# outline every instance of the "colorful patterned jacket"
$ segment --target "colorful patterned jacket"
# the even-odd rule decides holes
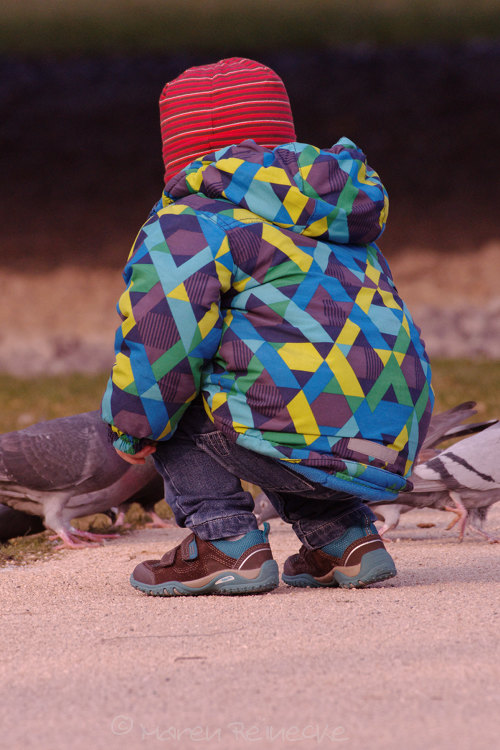
[[[419,332],[395,288],[387,263],[374,242],[384,229],[389,200],[377,174],[367,166],[364,154],[348,139],[342,139],[328,150],[294,142],[268,150],[249,140],[198,160],[173,178],[138,235],[123,275],[128,286],[118,303],[123,322],[116,335],[116,360],[103,402],[103,416],[116,433],[115,447],[134,454],[143,438],[159,441],[170,439],[190,402],[201,392],[207,412],[219,430],[244,447],[282,461],[317,482],[372,500],[391,498],[408,486],[406,480],[427,429],[432,407],[429,364]]]

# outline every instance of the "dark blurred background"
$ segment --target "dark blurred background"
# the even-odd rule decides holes
[[[302,7],[302,15],[315,11],[314,24],[301,23],[297,3],[291,3],[289,19],[285,5],[256,3],[261,14],[254,29],[231,27],[219,34],[221,8],[228,15],[225,1],[205,3],[201,19],[197,2],[187,2],[173,25],[155,16],[159,3],[149,0],[150,19],[144,17],[144,4],[139,19],[137,2],[122,3],[131,13],[127,34],[113,35],[113,6],[105,19],[98,15],[93,0],[78,0],[75,8],[87,7],[87,16],[72,17],[57,0],[48,3],[55,12],[44,15],[37,0],[29,0],[20,19],[18,6],[7,1],[0,65],[1,140],[2,158],[0,189],[3,214],[0,236],[2,267],[42,271],[67,263],[121,268],[137,230],[161,192],[163,171],[157,101],[164,83],[191,65],[204,64],[233,54],[251,56],[271,66],[284,79],[290,95],[299,139],[326,147],[345,135],[361,146],[387,186],[391,202],[389,224],[380,245],[389,257],[407,246],[468,252],[500,237],[496,207],[499,201],[500,41],[493,21],[496,2],[483,29],[472,26],[460,1],[454,7],[465,14],[461,25],[453,15],[415,22],[418,0],[408,4],[414,15],[413,34],[405,3],[394,0],[382,4],[395,12],[367,23],[366,15],[340,19],[340,37],[326,34],[331,12],[344,4],[321,2]],[[163,23],[169,40],[162,41],[157,24]],[[189,30],[201,33],[194,41],[188,37]],[[144,28],[157,32],[149,41]],[[455,31],[450,32],[450,18],[455,18]]]

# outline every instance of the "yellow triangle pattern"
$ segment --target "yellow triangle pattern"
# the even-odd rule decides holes
[[[172,427],[171,420],[169,420],[166,425],[164,429],[161,433],[158,438],[160,440],[167,436],[172,431]]]
[[[336,343],[346,345],[352,345],[356,339],[358,335],[360,330],[360,326],[355,323],[351,320],[347,319],[340,333],[337,338]]]
[[[234,157],[230,157],[226,158],[223,158],[217,161],[217,167],[222,171],[224,171],[230,174],[234,174],[239,167],[244,163],[244,160]]]
[[[258,217],[255,213],[252,212],[247,209],[240,208],[236,208],[231,211],[231,217],[238,221],[249,223],[253,216],[257,222],[262,223],[262,218]]]
[[[379,218],[379,224],[382,229],[386,223],[388,215],[389,205],[389,200],[387,195],[384,195],[384,205]]]
[[[403,450],[407,444],[409,439],[407,428],[408,427],[404,426],[401,431],[392,444],[387,446],[394,449],[399,452]]]
[[[227,292],[231,288],[232,276],[232,272],[225,265],[221,263],[216,260],[215,263],[216,273],[221,285],[221,292]]]
[[[229,252],[230,252],[229,242],[227,236],[225,236],[215,256],[216,260],[220,258]]]
[[[313,263],[313,257],[307,254],[298,247],[290,238],[283,234],[279,228],[265,223],[262,228],[262,235],[263,239],[269,242],[273,245],[278,248],[294,262],[302,271],[307,272]]]
[[[206,312],[198,323],[199,331],[203,339],[207,336],[214,327],[219,316],[219,307],[216,302],[212,302],[210,309]]]
[[[194,193],[197,193],[200,189],[203,179],[204,174],[202,173],[205,171],[201,168],[196,171],[186,176],[186,182]]]
[[[202,392],[201,397],[202,395],[202,400],[205,411],[211,422],[214,423],[214,418],[207,401],[205,397]]]
[[[380,278],[381,272],[372,265],[368,264],[366,268],[366,273],[365,275],[376,284],[378,285],[379,280]]]
[[[334,374],[345,396],[358,396],[364,398],[364,393],[358,380],[351,366],[342,351],[335,345],[334,345],[326,358],[327,363]]]
[[[380,349],[374,349],[374,350],[377,354],[385,366],[388,362],[390,357],[391,357],[392,352],[388,350]]]
[[[221,391],[214,394],[212,399],[211,408],[212,413],[216,411],[220,407],[227,402],[227,393]]]
[[[356,304],[367,314],[372,303],[373,298],[377,290],[372,288],[361,288],[358,293],[356,297]]]
[[[246,286],[251,280],[252,276],[248,276],[243,279],[238,281],[233,282],[233,287],[239,292],[241,292],[245,290]]]
[[[307,236],[316,237],[327,232],[329,228],[328,217],[324,217],[310,224],[304,229],[303,234]]]
[[[189,302],[189,300],[185,286],[183,282],[169,292],[166,296],[170,298],[177,299],[182,301]]]
[[[134,377],[131,366],[130,359],[122,353],[120,351],[116,356],[116,360],[113,369],[113,382],[121,389],[125,389],[134,382]]]
[[[288,403],[287,408],[296,430],[300,434],[304,436],[306,444],[311,444],[319,436],[319,429],[310,406],[303,391],[299,391],[295,397]]]
[[[261,167],[257,172],[254,177],[255,180],[263,182],[268,182],[280,185],[291,185],[290,179],[284,169],[277,167]]]
[[[304,166],[299,168],[299,172],[302,178],[306,181],[307,181],[310,172],[312,167],[312,163],[311,165]]]
[[[170,214],[179,215],[185,212],[188,207],[184,205],[174,204],[176,203],[167,204],[167,205],[158,211],[158,216],[162,216],[166,214]]]
[[[385,306],[389,308],[400,310],[402,309],[400,304],[396,300],[393,292],[387,290],[383,290],[379,288],[378,290],[381,297]]]
[[[130,330],[134,327],[136,323],[133,312],[130,297],[130,291],[133,287],[133,280],[127,289],[121,294],[119,301],[119,308],[120,312],[125,318],[121,325],[122,336],[125,338]]]
[[[278,353],[287,366],[292,370],[311,372],[316,372],[324,360],[313,344],[304,342],[289,342],[280,347]]]
[[[292,187],[289,191],[283,203],[284,206],[294,223],[296,223],[302,213],[303,210],[309,201],[309,198],[300,192],[297,187]]]

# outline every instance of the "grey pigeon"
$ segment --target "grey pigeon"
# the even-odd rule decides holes
[[[422,450],[433,448],[448,439],[468,435],[484,429],[491,424],[497,423],[495,419],[484,422],[464,424],[465,420],[475,415],[477,411],[475,408],[477,402],[471,401],[467,401],[459,404],[443,412],[433,413],[428,429],[427,433],[422,445],[422,449],[419,455],[422,456]]]
[[[74,548],[88,545],[82,540],[99,541],[108,536],[79,531],[71,528],[71,519],[105,511],[145,492],[150,503],[163,499],[163,484],[150,459],[144,465],[131,465],[118,456],[108,438],[108,427],[102,420],[98,411],[93,411],[39,423],[25,429],[0,435],[0,502],[16,510],[42,517],[47,528],[52,529],[63,542],[61,546]]]
[[[453,424],[453,419],[464,415],[469,416],[475,412],[471,410],[474,403],[461,405],[432,419],[431,426],[421,454],[424,460],[415,465],[411,477],[413,488],[409,493],[402,493],[398,499],[402,502],[393,502],[370,504],[373,512],[385,522],[380,530],[381,536],[398,525],[400,514],[416,508],[432,508],[454,512],[457,517],[447,528],[459,523],[459,542],[463,537],[467,526],[492,542],[499,541],[485,532],[482,527],[490,507],[500,499],[500,467],[498,459],[500,452],[500,425],[497,420],[465,425]],[[445,440],[459,435],[469,435],[441,452],[429,450]]]
[[[155,528],[166,528],[175,525],[172,521],[161,518],[155,510],[156,503],[164,497],[163,485],[163,481],[160,475],[157,473],[150,483],[136,493],[118,506],[111,508],[108,514],[113,520],[112,526],[117,528],[121,527],[126,529],[125,516],[130,507],[134,503],[139,504],[146,513],[152,520],[144,525]]]
[[[173,526],[173,522],[165,520],[159,516],[155,509],[156,504],[163,498],[163,483],[161,478],[156,472],[154,477],[136,493],[123,503],[102,512],[108,516],[112,522],[111,529],[127,528],[129,524],[125,523],[125,515],[133,503],[138,503],[152,520],[145,525],[156,528],[165,528]],[[45,530],[45,526],[41,517],[32,515],[9,507],[0,503],[0,543],[3,543],[15,537],[26,536],[39,533]]]
[[[270,518],[279,517],[279,515],[266,494],[261,490],[254,499],[254,513],[259,524],[261,524]]]
[[[438,457],[443,458],[445,464],[449,461],[453,451],[458,445],[469,453],[478,451],[479,455],[476,461],[483,463],[491,470],[497,463],[497,454],[499,447],[500,429],[496,433],[491,432],[497,420],[463,424],[465,420],[476,414],[475,401],[462,403],[444,412],[433,414],[419,457],[420,464],[415,465],[411,478],[414,488],[412,492],[400,494],[399,499],[403,502],[391,501],[370,504],[373,511],[384,524],[380,530],[381,535],[397,526],[401,514],[416,508],[431,507],[454,512],[457,517],[450,527],[460,520],[460,537],[461,539],[468,519],[470,528],[477,531],[491,541],[495,541],[480,528],[485,520],[489,506],[500,499],[500,470],[497,470],[497,488],[494,487],[495,478],[485,483],[484,487],[470,486],[472,480],[465,478],[464,467],[457,473],[458,466],[454,465],[455,479],[448,480],[459,485],[461,480],[469,483],[457,492],[458,487],[447,487],[441,477],[439,487],[434,474],[432,488],[426,490],[419,475],[422,466],[424,474],[435,465],[431,462]],[[278,515],[268,498],[262,491],[255,499],[255,512],[259,523]],[[446,440],[475,434],[475,442],[469,442],[472,438],[468,437],[446,451],[438,452],[433,448]],[[425,487],[430,487],[428,478]]]

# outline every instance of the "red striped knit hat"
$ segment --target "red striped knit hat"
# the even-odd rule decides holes
[[[239,143],[247,139],[254,139],[259,145],[270,147],[296,140],[289,99],[283,82],[274,71],[260,63],[248,59],[233,57],[208,65],[190,68],[165,86],[160,97],[160,114],[166,182],[179,171],[197,158],[223,147]]]

